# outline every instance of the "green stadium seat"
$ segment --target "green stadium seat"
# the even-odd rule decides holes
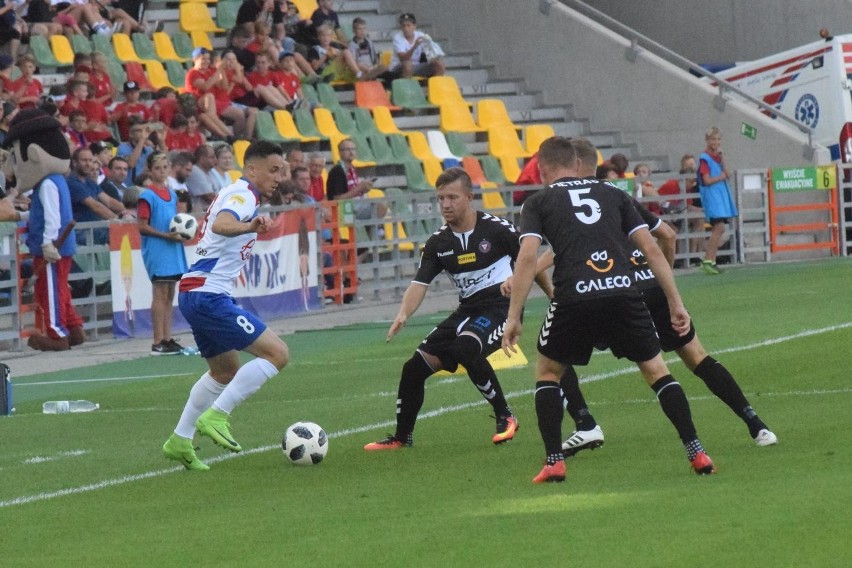
[[[319,142],[321,138],[306,136],[299,131],[291,114],[285,110],[275,110],[273,115],[278,132],[285,138],[297,140],[304,143]]]
[[[401,162],[395,156],[391,147],[383,134],[377,132],[375,133],[367,134],[366,136],[373,154],[378,164],[396,164]]]
[[[53,68],[58,68],[63,66],[55,57],[48,41],[44,36],[36,36],[38,35],[30,37],[30,48],[38,66],[40,67]]]
[[[359,132],[365,135],[370,135],[381,134],[378,129],[369,110],[358,108],[353,108],[352,113],[354,118]]]
[[[412,153],[407,138],[401,134],[389,134],[388,138],[394,156],[398,162],[402,163],[411,161],[415,162],[419,162],[416,157]]]
[[[336,93],[332,87],[325,83],[317,83],[316,88],[320,103],[326,108],[333,111],[334,109],[343,108]]]
[[[332,113],[336,124],[340,132],[345,135],[352,136],[359,134],[358,128],[349,110],[341,107],[336,109],[332,109]]]
[[[499,185],[506,185],[508,182],[503,172],[501,165],[495,157],[491,156],[484,156],[480,158],[481,165],[484,172],[489,181],[496,183]]]
[[[104,54],[109,59],[118,61],[116,54],[111,41],[110,37],[100,34],[93,34],[91,38],[93,50]]]
[[[145,34],[139,33],[133,33],[131,37],[133,46],[137,55],[143,60],[153,60],[160,61],[161,59],[157,53],[153,43]]]
[[[455,155],[463,157],[471,155],[471,153],[467,147],[466,143],[460,133],[452,131],[444,133],[451,152]]]
[[[416,191],[434,191],[435,189],[434,185],[430,184],[426,177],[419,161],[407,161],[403,164],[407,181],[407,186],[409,190]]]
[[[164,62],[169,80],[173,85],[179,85],[182,89],[185,85],[186,70],[180,62],[168,60]]]
[[[181,31],[177,31],[171,34],[171,39],[174,49],[178,55],[182,58],[191,60],[191,55],[194,48],[191,38],[187,33]]]
[[[90,54],[93,50],[92,44],[90,40],[83,35],[77,34],[73,34],[71,37],[71,42],[72,48],[75,54],[81,53],[84,54]]]
[[[418,82],[413,79],[401,78],[395,79],[392,83],[392,99],[395,105],[408,109],[419,110],[426,110],[437,109],[438,107],[427,101],[422,88]]]
[[[298,108],[293,114],[297,126],[300,132],[305,136],[315,137],[326,141],[328,138],[320,133],[310,111],[304,108]]]
[[[379,164],[379,163],[374,155],[366,138],[362,135],[356,133],[349,138],[355,143],[358,159],[353,163],[362,162],[372,162],[375,164]]]
[[[242,2],[239,0],[219,0],[216,5],[216,22],[218,26],[227,30],[233,29],[236,24],[237,13]]]
[[[110,57],[106,57],[107,67],[107,72],[113,85],[118,92],[122,92],[124,83],[128,80],[126,72],[122,64],[117,59]]]
[[[266,111],[258,111],[256,114],[255,133],[256,137],[261,140],[265,140],[275,142],[300,142],[296,139],[287,139],[280,135],[276,126],[272,115]]]
[[[304,83],[301,86],[302,93],[305,99],[314,107],[320,106],[321,104],[318,94],[314,86],[310,84]]]

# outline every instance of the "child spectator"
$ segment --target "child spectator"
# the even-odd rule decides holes
[[[166,138],[166,146],[170,152],[176,150],[193,151],[198,147],[206,143],[206,139],[199,129],[198,119],[194,116],[186,117],[180,114],[176,114],[173,119],[172,126],[168,131]]]
[[[130,186],[123,191],[122,202],[125,208],[124,212],[120,215],[120,219],[136,221],[138,218],[138,212],[137,210],[139,198],[141,191],[138,186]]]
[[[95,141],[110,140],[114,141],[112,133],[108,128],[109,117],[104,106],[93,102],[89,100],[89,85],[79,81],[72,81],[70,88],[70,92],[60,109],[61,114],[70,118],[70,113],[75,110],[80,110],[84,111],[87,121],[85,133],[90,142]]]
[[[242,106],[235,105],[229,98],[230,89],[224,70],[211,65],[211,52],[204,48],[197,48],[192,51],[193,59],[193,68],[187,72],[185,82],[185,90],[196,97],[202,124],[215,135],[226,140],[233,136],[239,138],[253,134],[255,111],[250,113]],[[232,131],[219,117],[225,118],[232,121]]]
[[[90,143],[85,133],[87,128],[87,119],[85,111],[78,109],[74,109],[68,116],[68,125],[65,129],[65,134],[68,138],[70,143],[72,152],[78,149],[88,147]]]
[[[318,7],[313,13],[310,18],[311,24],[315,31],[317,38],[319,44],[319,29],[324,26],[328,27],[335,39],[344,45],[348,43],[348,39],[342,29],[337,12],[332,9],[333,4],[332,0],[317,0]]]
[[[439,56],[429,57],[426,50],[427,44],[433,41],[425,34],[416,30],[416,17],[410,13],[404,13],[399,17],[400,31],[393,36],[393,50],[391,62],[391,71],[398,76],[405,77],[417,76],[426,77],[445,74],[443,59]]]
[[[177,91],[170,87],[162,87],[154,93],[154,101],[149,110],[150,110],[153,121],[162,123],[167,125],[171,125],[173,117],[178,111],[178,106]]]
[[[650,167],[644,163],[639,163],[634,168],[634,180],[635,182],[634,197],[638,198],[647,197],[654,197],[658,196],[657,188],[650,181]],[[649,201],[643,203],[651,212],[658,216],[662,214],[659,201]]]
[[[98,168],[98,174],[96,180],[99,185],[101,185],[107,175],[108,165],[113,157],[113,153],[112,146],[105,142],[94,142],[89,144],[89,148],[93,155],[94,160],[97,162]],[[109,195],[114,198],[119,199],[119,197],[114,195]]]
[[[292,99],[283,88],[284,76],[282,72],[270,69],[270,61],[269,56],[265,53],[261,53],[256,57],[255,70],[248,74],[246,78],[249,83],[253,88],[253,94],[260,103],[259,106],[268,105],[278,109],[286,109],[291,104]]]
[[[301,82],[297,73],[294,53],[282,52],[279,63],[281,68],[281,81],[280,86],[288,98],[298,106],[300,101],[305,101],[301,87]]]
[[[148,158],[147,163],[151,178],[148,188],[140,194],[137,209],[139,231],[141,235],[143,261],[152,285],[151,321],[153,336],[152,355],[173,355],[181,353],[181,347],[171,336],[173,317],[173,307],[176,284],[188,269],[181,235],[169,232],[169,223],[178,212],[178,197],[176,193],[165,186],[170,168],[168,157],[161,153],[153,153]]]
[[[330,79],[348,82],[363,78],[363,73],[356,63],[352,53],[342,45],[333,41],[333,30],[328,26],[320,26],[317,30],[318,44],[310,49],[308,59],[316,73],[322,77],[330,77]]]
[[[110,77],[108,73],[108,64],[106,56],[102,53],[98,52],[92,52],[91,57],[91,70],[89,74],[89,82],[93,89],[91,100],[96,103],[105,106],[111,105],[116,94],[116,89],[113,85]]]
[[[621,153],[617,153],[612,155],[608,161],[610,165],[616,173],[618,178],[633,178],[635,174],[627,171],[629,164],[627,157]]]
[[[261,53],[265,53],[270,56],[273,60],[277,57],[278,53],[283,49],[281,44],[276,42],[271,36],[271,28],[267,22],[261,20],[253,22],[253,36],[251,41],[246,45],[246,49],[256,56]]]
[[[8,93],[9,100],[16,103],[20,109],[35,108],[38,104],[43,91],[43,85],[34,75],[36,68],[36,62],[34,57],[30,54],[25,54],[19,58],[18,65],[21,71],[21,76],[16,80],[12,81],[5,85],[4,91]]]
[[[130,122],[130,129],[129,140],[120,144],[117,149],[116,156],[125,158],[129,167],[126,183],[126,185],[146,186],[145,182],[137,178],[144,173],[146,169],[148,156],[154,152],[153,144],[150,137],[151,133],[150,127],[137,117],[131,117]]]
[[[363,18],[357,17],[352,21],[353,34],[353,38],[349,43],[348,48],[355,60],[358,67],[364,75],[364,80],[371,80],[379,77],[389,70],[379,62],[379,56],[372,41],[368,38],[366,21]]]
[[[125,101],[116,105],[111,114],[111,119],[117,124],[121,140],[129,140],[129,124],[131,116],[137,116],[144,122],[149,122],[153,121],[154,117],[149,107],[140,101],[140,89],[138,84],[132,81],[124,82],[123,90]]]

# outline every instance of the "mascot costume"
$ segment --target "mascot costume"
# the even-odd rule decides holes
[[[72,305],[68,278],[76,248],[70,194],[65,178],[70,168],[70,149],[57,120],[41,109],[27,109],[19,112],[13,119],[3,144],[10,152],[9,162],[19,195],[32,188],[31,208],[28,226],[27,245],[33,260],[33,270],[37,277],[34,289],[36,312],[36,328],[45,330],[45,335],[35,333],[29,339],[28,344],[31,348],[44,351],[61,351],[82,343],[86,340],[82,319]]]

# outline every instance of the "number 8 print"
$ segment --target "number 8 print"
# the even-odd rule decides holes
[[[237,324],[248,334],[253,334],[255,330],[255,327],[245,316],[241,315],[236,318]]]

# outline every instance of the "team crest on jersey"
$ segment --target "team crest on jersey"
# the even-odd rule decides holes
[[[609,272],[613,268],[614,260],[608,257],[608,253],[605,249],[604,251],[597,251],[592,253],[589,260],[586,261],[586,264],[595,271],[601,273]],[[602,268],[597,265],[599,264],[603,264]]]
[[[252,239],[241,248],[240,253],[241,257],[243,261],[247,260],[251,256],[251,252],[256,240]]]
[[[479,251],[483,253],[483,254],[488,253],[491,249],[492,245],[491,244],[488,240],[483,240],[479,243],[478,247]]]
[[[466,254],[460,255],[456,258],[459,265],[463,264],[467,264],[476,262],[476,253],[470,253]]]

